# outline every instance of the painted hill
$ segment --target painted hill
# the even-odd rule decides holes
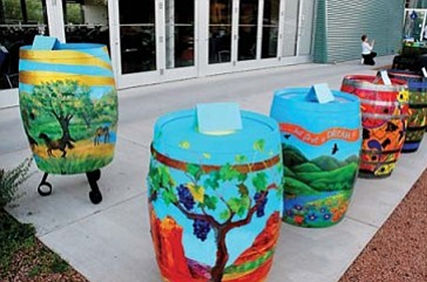
[[[223,276],[223,281],[232,282],[236,282],[265,281],[272,264],[274,249],[280,233],[280,228],[281,220],[279,212],[276,212],[271,215],[267,221],[265,229],[256,237],[252,245],[241,254],[230,267],[226,267],[224,278]]]
[[[309,195],[324,191],[337,191],[352,189],[356,176],[359,162],[359,156],[353,155],[343,161],[338,160],[331,156],[322,156],[309,160],[304,156],[300,150],[293,146],[288,145],[284,145],[283,149],[285,168],[285,192],[290,194]]]
[[[151,209],[150,216],[151,228],[151,232],[157,260],[162,275],[165,281],[178,282],[206,282],[211,278],[210,273],[211,267],[186,257],[182,244],[182,240],[183,230],[172,217],[167,216],[162,221],[156,216],[155,211]],[[267,221],[265,229],[256,237],[252,245],[239,256],[232,265],[226,268],[223,281],[232,282],[236,282],[265,281],[272,264],[272,260],[274,252],[274,248],[279,236],[281,220],[279,211],[271,215]]]

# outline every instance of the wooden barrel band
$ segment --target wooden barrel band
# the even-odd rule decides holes
[[[262,162],[258,162],[245,164],[234,165],[231,167],[241,173],[247,173],[259,171],[272,167],[281,161],[280,155],[275,155],[275,156]],[[172,168],[184,171],[187,171],[187,166],[191,164],[170,158],[167,156],[162,154],[155,150],[151,144],[151,151],[152,155],[156,160],[165,165]],[[200,166],[204,173],[209,173],[213,171],[217,171],[221,169],[221,166],[217,165],[205,165],[193,164],[191,165]]]

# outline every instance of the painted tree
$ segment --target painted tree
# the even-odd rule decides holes
[[[205,241],[209,232],[213,230],[217,247],[215,264],[211,270],[211,281],[218,282],[222,280],[224,270],[229,258],[226,242],[226,236],[231,230],[249,224],[254,216],[263,217],[269,191],[276,189],[280,193],[275,184],[268,184],[268,178],[265,172],[244,173],[240,172],[234,167],[230,165],[225,165],[216,170],[208,172],[201,166],[195,165],[187,165],[185,173],[190,181],[185,184],[177,185],[171,175],[168,167],[161,164],[155,164],[151,163],[149,175],[149,201],[154,202],[161,199],[168,205],[173,205],[189,219],[193,222],[193,233],[200,241]],[[235,195],[226,198],[221,193],[221,188],[228,189],[234,189]],[[257,192],[251,198],[246,181],[250,181]],[[215,215],[216,211],[220,212],[219,217]],[[282,169],[281,163],[278,170]],[[203,181],[203,185],[199,184]]]
[[[69,127],[72,119],[77,116],[86,122],[91,122],[87,118],[95,110],[91,99],[90,98],[90,89],[86,86],[81,85],[76,81],[67,80],[65,81],[58,81],[40,84],[35,86],[31,95],[34,104],[37,108],[39,112],[52,116],[58,123],[62,131],[62,136],[60,140],[65,143],[70,144],[71,140],[75,142],[70,133]]]

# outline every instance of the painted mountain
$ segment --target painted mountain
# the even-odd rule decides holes
[[[283,151],[285,170],[285,190],[284,213],[284,221],[293,224],[309,227],[325,227],[341,220],[347,208],[352,193],[352,189],[356,178],[359,164],[359,156],[353,155],[342,161],[336,159],[330,156],[321,156],[314,159],[310,160],[298,149],[294,146],[283,144]]]
[[[175,282],[207,282],[210,278],[210,266],[205,265],[186,257],[182,243],[183,229],[173,218],[168,216],[161,220],[156,216],[155,212],[151,209],[151,230],[156,256],[164,281]],[[265,281],[272,264],[274,247],[278,239],[279,234],[278,230],[280,226],[280,214],[276,212],[269,217],[264,230],[257,236],[252,245],[239,256],[233,264],[225,269],[224,276],[222,281],[233,282],[254,282]]]

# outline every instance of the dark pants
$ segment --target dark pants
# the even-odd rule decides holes
[[[372,53],[365,55],[366,54],[362,54],[362,56],[364,60],[364,64],[367,65],[375,65],[375,63],[374,59],[377,55],[377,53],[375,52],[370,52]]]

